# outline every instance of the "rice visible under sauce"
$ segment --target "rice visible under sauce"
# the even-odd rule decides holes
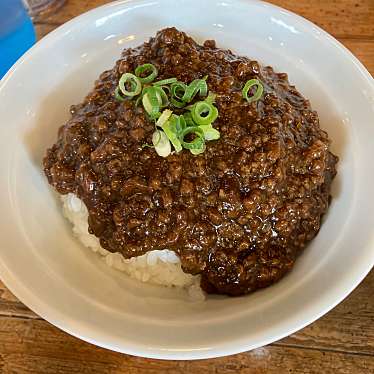
[[[73,224],[73,231],[82,244],[102,256],[108,266],[112,267],[125,273],[130,277],[142,282],[171,287],[172,286],[184,288],[186,289],[190,298],[196,301],[204,300],[205,296],[200,286],[200,277],[184,273],[181,267],[180,261],[178,257],[173,251],[166,250],[156,250],[148,252],[142,256],[126,259],[119,253],[112,253],[102,248],[97,237],[88,232],[88,214],[87,209],[83,202],[73,194],[61,195],[63,206],[63,215]]]

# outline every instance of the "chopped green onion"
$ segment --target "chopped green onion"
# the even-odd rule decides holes
[[[200,97],[206,96],[208,92],[208,87],[206,81],[208,77],[207,75],[200,81],[199,85],[199,89],[200,93],[199,92]]]
[[[216,140],[220,138],[220,132],[211,126],[213,125],[211,124],[207,125],[201,125],[199,126],[202,131],[203,131],[205,140],[207,141]]]
[[[162,89],[167,91],[170,96],[170,93],[171,91],[169,86],[167,85],[164,85],[160,86],[156,86],[159,87]]]
[[[157,77],[158,73],[157,69],[153,64],[147,63],[137,67],[135,70],[135,75],[137,76],[141,83],[149,83],[151,82]],[[143,74],[148,72],[150,72],[150,74],[144,77],[140,76]]]
[[[164,131],[158,130],[157,130],[153,133],[152,138],[152,142],[158,155],[162,157],[167,157],[171,152],[171,145],[169,140],[167,136]]]
[[[155,88],[156,90],[156,94],[159,99],[160,103],[160,107],[163,108],[169,105],[169,101],[168,97],[163,88],[164,87],[160,87],[156,86]]]
[[[185,104],[182,99],[184,95],[187,88],[187,85],[182,82],[177,81],[179,82],[172,83],[170,88],[171,90],[171,97],[170,101],[174,107],[178,108],[182,108],[186,105]]]
[[[197,155],[203,153],[205,151],[206,147],[205,143],[204,143],[202,148],[194,149],[190,149],[190,152],[195,155]]]
[[[176,108],[179,108],[180,109],[184,107],[185,105],[185,103],[183,102],[181,102],[174,98],[171,98],[170,101],[172,105]]]
[[[135,106],[142,102],[144,109],[151,119],[155,121],[156,129],[152,136],[152,144],[143,144],[141,148],[154,147],[158,155],[166,157],[170,154],[173,146],[176,152],[180,152],[183,148],[189,149],[192,154],[197,155],[203,153],[206,147],[205,141],[220,139],[220,132],[213,128],[212,124],[218,116],[218,109],[213,105],[216,95],[208,91],[206,80],[208,75],[201,79],[195,79],[188,85],[178,80],[174,77],[165,79],[152,83],[158,74],[157,68],[149,63],[137,67],[134,74],[126,73],[121,76],[118,86],[114,92],[115,99],[119,101],[125,101],[127,96],[132,97],[136,96]],[[168,105],[183,109],[184,113],[177,115],[172,112]],[[197,94],[201,97],[207,96],[204,101],[199,101],[187,106]]]
[[[187,149],[193,149],[197,150],[198,149],[202,149],[204,145],[204,134],[202,130],[201,130],[199,126],[189,126],[191,127],[186,127],[179,135],[179,139],[183,147]],[[185,141],[184,139],[187,134],[194,134],[197,136],[191,141]]]
[[[215,121],[215,120],[218,116],[218,111],[216,107],[215,107],[211,104],[205,101],[200,101],[195,103],[191,109],[191,115],[194,122],[198,125],[206,125],[211,123]]]
[[[207,94],[207,84],[205,79],[196,79],[190,83],[187,87],[183,96],[181,99],[184,102],[190,102],[196,95],[199,92],[200,97],[208,95]]]
[[[153,120],[157,118],[161,115],[160,108],[168,107],[169,103],[168,96],[162,88],[157,86],[148,86],[143,89],[141,100],[142,100],[143,106],[146,111]],[[137,100],[138,101],[139,97]]]
[[[148,114],[152,113],[153,111],[152,105],[149,99],[148,94],[144,94],[142,98],[142,103],[145,110]]]
[[[215,93],[209,92],[209,93],[206,99],[204,100],[208,103],[213,104],[215,101],[217,95]]]
[[[177,117],[176,128],[178,133],[180,133],[187,127],[187,123],[184,116],[182,115],[178,116]]]
[[[196,125],[193,120],[190,112],[186,112],[184,113],[183,114],[183,118],[186,124],[186,126],[194,126]]]
[[[177,82],[177,78],[173,77],[174,78],[169,78],[155,82],[152,84],[155,86],[160,86],[167,85]]]
[[[187,85],[182,82],[179,81],[172,84],[171,85],[171,94],[176,98],[182,100],[182,98],[187,88]]]
[[[264,89],[263,84],[257,79],[250,79],[252,80],[248,80],[242,90],[242,94],[245,99],[250,103],[256,101],[260,99],[263,93]],[[248,93],[249,91],[253,86],[257,86],[256,90],[253,95],[248,97]]]
[[[119,91],[119,87],[117,86],[114,92],[114,96],[116,100],[121,101],[125,101],[125,98],[122,96],[121,95]]]
[[[176,152],[178,153],[182,150],[182,146],[180,141],[178,138],[178,133],[179,133],[177,124],[178,122],[178,116],[173,115],[173,117],[171,118],[162,125],[162,129],[163,129],[166,135],[172,144]]]
[[[165,109],[162,113],[160,117],[158,119],[156,123],[156,126],[162,127],[163,126],[165,122],[167,122],[172,114],[172,111],[168,109]]]
[[[131,97],[135,96],[141,93],[142,87],[141,83],[138,77],[137,78],[134,74],[128,73],[124,73],[121,77],[119,81],[119,85],[118,86],[123,95]],[[130,83],[131,87],[131,91],[127,90],[126,87],[126,83]]]
[[[159,105],[161,108],[165,107],[169,105],[169,101],[168,97],[163,88],[164,87],[154,86],[147,86],[143,88],[142,95],[143,96],[149,92],[154,93],[156,94],[159,104]]]
[[[160,96],[157,96],[157,91],[155,87],[149,87],[144,94],[142,100],[143,106],[146,111],[152,119],[157,119],[160,114],[160,107],[161,105],[160,100],[161,102]]]

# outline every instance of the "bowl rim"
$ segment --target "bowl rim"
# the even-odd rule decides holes
[[[188,351],[188,355],[184,352],[173,351],[144,347],[139,344],[133,344],[133,346],[127,346],[125,351],[113,344],[96,340],[89,332],[89,327],[81,324],[77,327],[76,321],[43,301],[41,297],[32,293],[24,283],[12,273],[0,259],[0,274],[3,282],[15,296],[37,314],[50,323],[71,335],[93,344],[115,351],[132,355],[150,358],[187,360],[212,358],[235,354],[254,349],[268,344],[288,336],[312,323],[328,312],[348,296],[368,274],[374,265],[374,254],[372,260],[368,262],[352,275],[350,285],[336,294],[334,302],[309,313],[309,317],[295,323],[289,328],[262,340],[261,344],[254,344],[243,338],[238,339],[223,347],[219,346],[213,347],[206,351]],[[88,20],[96,15],[100,15],[103,10],[151,0],[117,0],[110,3],[102,5],[79,15],[58,27],[40,40],[18,60],[0,81],[0,92],[22,64],[31,59],[40,48],[46,48],[57,37],[67,31],[70,27],[78,22]],[[246,7],[252,4],[265,6],[292,17],[296,21],[318,32],[333,46],[344,54],[344,58],[349,60],[356,67],[357,71],[367,82],[368,86],[374,91],[374,79],[363,64],[340,42],[323,29],[301,16],[283,8],[260,0],[231,0],[230,3],[239,3]],[[79,329],[85,333],[78,333]],[[164,0],[156,0],[161,3]]]

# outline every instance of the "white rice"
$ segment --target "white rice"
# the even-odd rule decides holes
[[[183,272],[179,258],[173,251],[167,250],[156,250],[148,252],[142,256],[126,259],[119,253],[112,253],[102,248],[97,237],[88,232],[88,224],[87,220],[88,216],[87,208],[83,202],[73,194],[61,195],[64,216],[72,223],[75,236],[81,241],[83,245],[102,256],[107,265],[125,273],[130,277],[142,282],[163,286],[172,287],[180,287],[186,289],[189,297],[195,301],[201,301],[205,299],[205,295],[200,286],[200,276],[194,276]]]

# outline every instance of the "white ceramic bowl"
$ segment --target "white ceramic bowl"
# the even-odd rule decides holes
[[[17,63],[0,83],[0,157],[0,232],[2,240],[0,258],[0,276],[19,299],[44,318],[64,330],[87,341],[114,350],[141,356],[171,359],[192,359],[213,357],[245,351],[277,340],[311,323],[332,308],[351,292],[370,270],[374,261],[373,238],[373,184],[374,94],[373,79],[353,55],[329,35],[303,18],[268,4],[256,1],[222,0],[201,1],[197,0],[137,0],[116,2],[94,10],[72,20],[44,38]],[[222,46],[270,65],[280,72],[288,72],[291,80],[319,112],[322,126],[333,140],[332,150],[340,156],[338,175],[334,183],[332,204],[319,234],[299,259],[293,271],[277,284],[260,292],[240,298],[209,297],[204,303],[189,303],[179,291],[142,285],[109,268],[94,254],[79,245],[61,214],[59,203],[49,187],[41,169],[41,160],[46,148],[56,139],[57,128],[69,117],[68,105],[80,102],[102,70],[111,68],[123,48],[139,45],[161,28],[174,25],[200,41],[213,38]]]

